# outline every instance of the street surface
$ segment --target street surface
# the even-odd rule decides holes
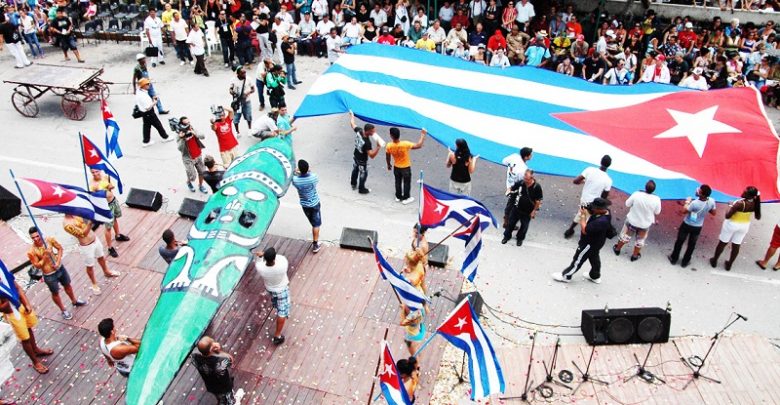
[[[780,272],[761,271],[753,262],[763,256],[780,213],[780,206],[764,204],[762,221],[754,221],[731,273],[722,270],[723,255],[720,268],[712,269],[706,261],[714,250],[726,206],[718,205],[718,217],[707,219],[692,263],[686,270],[667,261],[681,219],[675,202],[666,202],[639,261],[629,262],[630,246],[617,258],[610,249],[611,240],[602,251],[602,284],[596,285],[580,279],[588,264],[568,286],[553,281],[549,273],[566,268],[575,250],[576,237],[566,241],[562,235],[578,205],[580,188],[568,178],[538,175],[546,197],[522,247],[516,247],[513,240],[501,246],[501,230],[491,229],[486,232],[476,286],[490,305],[536,323],[579,326],[581,309],[662,306],[672,303],[672,335],[712,334],[724,324],[732,312],[743,313],[750,321],[736,324],[733,331],[780,338],[780,328],[774,308],[780,300]],[[347,114],[299,120],[294,138],[296,157],[306,159],[320,178],[323,224],[320,241],[337,244],[343,226],[378,230],[381,249],[389,256],[399,256],[409,245],[412,225],[416,222],[417,203],[405,206],[393,201],[393,174],[386,170],[383,152],[370,162],[368,182],[369,196],[352,191],[348,181],[352,165],[353,136]],[[84,186],[78,137],[79,130],[87,134],[97,145],[104,146],[104,128],[98,103],[90,103],[85,121],[76,122],[62,116],[59,97],[49,94],[39,100],[41,112],[37,118],[23,118],[10,103],[13,85],[0,85],[0,186],[15,190],[7,169],[14,169],[16,175]],[[141,148],[141,120],[132,119],[133,96],[130,81],[139,45],[105,43],[81,48],[88,66],[104,66],[103,80],[113,81],[109,104],[121,128],[120,142],[126,157],[114,162],[127,187],[161,191],[166,200],[163,210],[176,213],[184,197],[204,199],[208,196],[187,191],[183,166],[175,142],[162,144],[153,129],[151,138],[159,143],[148,148]],[[190,66],[181,66],[169,56],[167,65],[151,69],[152,79],[170,115],[161,117],[167,128],[167,118],[188,115],[196,130],[205,132],[207,152],[219,158],[215,135],[209,128],[210,104],[229,105],[228,83],[233,74],[221,64],[221,54],[208,59],[209,78],[194,75]],[[473,177],[473,196],[488,205],[500,222],[504,202],[504,167],[481,160]],[[424,169],[426,183],[447,190],[449,170],[445,168],[446,148],[429,137],[423,149],[412,152],[414,178]],[[269,232],[287,237],[310,239],[310,228],[299,206],[297,193],[291,189],[283,201]],[[312,83],[327,66],[327,60],[297,57],[298,77],[305,82],[287,93],[287,104],[293,112]],[[625,216],[625,192],[612,192],[614,225],[619,229]],[[525,342],[528,331],[490,321],[505,338]],[[75,243],[61,232],[60,218],[48,216],[41,223],[44,232]],[[463,256],[462,241],[448,240],[452,266],[459,267]],[[0,53],[0,79],[16,73],[9,53]],[[61,54],[47,45],[44,63],[63,64]],[[242,120],[241,151],[255,143]],[[455,225],[429,231],[431,244],[445,236]],[[25,215],[11,222],[23,234],[31,223]],[[419,131],[403,129],[401,138],[416,141]],[[567,334],[578,333],[578,328],[539,328]],[[378,133],[389,140],[388,128],[380,127]],[[259,118],[258,103],[253,99],[254,116]],[[773,109],[769,114],[774,123],[780,115]],[[494,339],[494,344],[503,345],[507,339]],[[246,76],[253,77],[254,65]],[[414,185],[412,196],[419,196]],[[582,338],[568,337],[571,342]]]

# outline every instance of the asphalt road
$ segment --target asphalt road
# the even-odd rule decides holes
[[[651,232],[641,260],[631,264],[626,248],[621,257],[615,257],[608,246],[602,251],[603,281],[599,286],[582,280],[566,285],[554,282],[549,274],[568,265],[577,242],[561,237],[578,204],[579,188],[568,178],[538,175],[545,192],[544,203],[522,247],[500,244],[501,232],[492,228],[486,234],[476,286],[490,305],[532,322],[556,325],[579,325],[581,309],[659,306],[673,305],[672,335],[711,334],[722,326],[733,311],[744,314],[751,321],[737,324],[733,330],[780,338],[780,328],[773,308],[780,300],[780,272],[760,271],[753,262],[762,256],[780,212],[774,204],[764,205],[764,220],[754,222],[732,272],[712,268],[705,262],[714,250],[724,210],[722,205],[716,218],[707,218],[692,265],[685,269],[667,262],[681,217],[675,213],[676,202],[664,202],[663,211]],[[399,255],[409,244],[411,226],[416,222],[417,204],[405,206],[394,202],[392,173],[385,170],[383,153],[370,163],[368,184],[373,193],[360,196],[349,187],[353,143],[347,115],[304,119],[295,124],[300,128],[294,137],[296,156],[308,160],[320,179],[323,221],[321,240],[336,243],[344,226],[377,229],[381,246],[387,255]],[[80,123],[63,118],[59,98],[48,94],[40,100],[41,114],[36,118],[24,118],[15,111],[9,101],[13,85],[0,85],[0,140],[0,186],[13,187],[7,168],[13,168],[18,175],[80,185],[84,182],[77,135],[80,130],[102,146],[104,129],[97,102],[89,105],[87,118]],[[166,199],[165,210],[176,212],[184,196],[203,199],[208,196],[186,190],[184,170],[174,142],[141,149],[141,121],[130,118],[134,98],[129,83],[136,53],[141,50],[137,44],[102,44],[81,49],[89,66],[105,66],[104,79],[115,82],[109,102],[122,129],[120,137],[125,156],[115,164],[127,186],[161,191]],[[216,141],[208,126],[210,104],[229,104],[228,83],[232,73],[221,66],[221,57],[212,58],[208,66],[211,78],[193,75],[189,66],[180,66],[175,62],[152,69],[152,77],[171,116],[188,115],[196,129],[207,133],[206,151],[217,156]],[[473,177],[473,194],[499,216],[503,207],[504,168],[481,160]],[[426,182],[446,190],[449,172],[445,167],[446,148],[429,138],[422,150],[412,152],[414,174],[424,169]],[[269,232],[295,238],[310,238],[310,228],[297,203],[297,195],[293,190],[285,197]],[[324,59],[298,58],[298,77],[305,82],[286,99],[293,112],[308,88],[327,65]],[[612,193],[615,226],[621,226],[625,213],[625,193]],[[529,331],[492,322],[503,337],[523,340]],[[0,53],[0,77],[5,78],[15,73],[9,53]],[[463,255],[460,241],[449,241],[453,266],[460,266]],[[45,232],[60,236],[60,220],[47,217],[41,224]],[[62,63],[61,54],[48,47],[46,63]],[[578,332],[576,328],[537,327],[542,330],[569,334]],[[434,242],[447,234],[448,230],[431,229],[429,239]],[[29,219],[21,217],[11,222],[20,231],[29,226]],[[416,140],[419,132],[403,129],[402,138]],[[245,136],[239,140],[243,150],[256,141]],[[388,128],[379,128],[379,133],[387,138]],[[774,121],[779,116],[774,110],[769,113]]]

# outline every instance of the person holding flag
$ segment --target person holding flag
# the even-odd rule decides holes
[[[37,316],[21,286],[14,280],[14,276],[8,271],[4,264],[0,261],[0,304],[0,311],[6,323],[10,325],[21,344],[24,351],[32,362],[34,371],[44,375],[50,370],[41,362],[40,357],[53,355],[53,349],[41,349],[37,344],[33,330],[38,322]]]
[[[380,359],[379,376],[380,389],[388,405],[411,405],[414,391],[416,384],[409,384],[413,387],[411,391],[412,396],[409,395],[409,390],[398,369],[390,351],[387,340],[381,341],[381,349],[382,353]],[[409,366],[409,362],[404,363],[405,368]],[[399,361],[399,363],[403,362],[404,360]]]
[[[106,198],[113,217],[111,221],[104,223],[105,229],[105,237],[107,249],[110,256],[114,258],[119,256],[116,250],[113,246],[112,239],[113,241],[112,230],[114,231],[116,241],[122,242],[129,241],[129,237],[121,233],[118,220],[122,215],[121,205],[113,191],[115,187],[111,182],[109,176],[101,170],[97,169],[90,169],[92,178],[90,180],[90,191],[94,192],[104,190],[106,193]]]

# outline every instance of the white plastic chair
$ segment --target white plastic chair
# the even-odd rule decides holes
[[[215,32],[215,21],[211,20],[205,22],[206,26],[206,31],[205,36],[207,48],[209,55],[215,49],[221,50],[221,43],[217,38]]]

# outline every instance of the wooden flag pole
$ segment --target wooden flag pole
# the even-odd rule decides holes
[[[398,293],[392,285],[391,284],[391,289],[394,293],[397,299],[399,304],[403,305],[399,295],[398,294]],[[375,249],[375,245],[374,242],[370,236],[367,238],[372,247],[372,251],[373,250]]]
[[[474,220],[479,214],[475,214],[466,224],[462,224],[457,228],[450,233],[440,241],[433,246],[433,247],[428,250],[427,254],[429,254],[439,247],[441,245],[448,239],[463,228],[472,224]]]
[[[36,220],[29,206],[18,182],[16,178],[12,169],[9,169],[10,176],[13,180],[21,198],[30,217],[41,238],[42,243],[45,249],[48,251],[48,247],[43,233],[41,229],[38,225]],[[53,255],[49,253],[50,258],[53,264],[56,264],[56,261]]]
[[[372,386],[369,394],[368,399],[367,405],[369,405],[374,401],[373,396],[374,391],[376,383],[376,379],[378,376],[379,369],[381,364],[384,353],[380,353],[377,362],[375,370],[374,377],[372,380]],[[386,327],[384,334],[383,341],[386,341],[388,336],[389,328]],[[406,388],[401,387],[404,389]]]
[[[86,161],[84,153],[84,147],[83,140],[81,132],[79,132],[79,136],[80,146],[82,158],[82,165],[84,169],[85,180],[86,184],[86,191],[89,192],[90,187],[88,174],[87,172],[87,168]]]

